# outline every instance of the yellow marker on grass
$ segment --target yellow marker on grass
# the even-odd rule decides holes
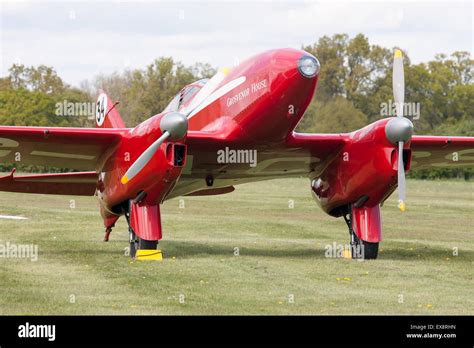
[[[136,251],[136,259],[141,261],[146,260],[159,260],[159,261],[163,260],[162,252],[161,250],[151,249],[140,249]]]
[[[344,248],[342,255],[342,257],[348,259],[352,259],[352,257],[351,250],[345,249]]]

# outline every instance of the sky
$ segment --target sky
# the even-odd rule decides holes
[[[362,33],[368,37],[370,43],[390,48],[398,46],[406,51],[414,64],[430,60],[438,53],[450,53],[461,50],[473,52],[473,1],[333,1],[183,1],[88,1],[70,1],[32,0],[16,1],[0,0],[0,75],[5,77],[11,64],[40,65],[53,66],[62,79],[72,85],[79,86],[82,81],[91,80],[97,75],[144,67],[160,56],[171,56],[187,65],[197,62],[209,63],[215,67],[232,66],[252,55],[271,48],[292,47],[296,48],[315,43],[321,36],[344,32],[352,36]]]

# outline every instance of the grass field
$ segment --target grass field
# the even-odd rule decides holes
[[[233,194],[219,196],[184,198],[184,209],[176,198],[163,205],[164,238],[160,245],[166,257],[162,262],[132,262],[124,253],[128,239],[126,224],[122,218],[112,233],[110,243],[102,243],[103,229],[95,198],[0,193],[0,215],[24,215],[28,220],[0,220],[0,243],[38,244],[39,260],[0,258],[0,314],[330,314],[474,314],[474,183],[454,181],[408,181],[408,212],[400,213],[396,208],[396,198],[392,197],[382,209],[384,237],[378,260],[366,261],[325,258],[325,246],[334,242],[348,243],[348,235],[344,221],[330,217],[321,212],[311,197],[308,180],[302,179],[286,179],[239,186]],[[289,200],[294,200],[294,209],[289,208]],[[453,256],[453,248],[457,248],[458,256]]]

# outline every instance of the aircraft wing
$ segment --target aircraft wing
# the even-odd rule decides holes
[[[233,191],[234,184],[277,178],[307,176],[313,172],[317,173],[323,170],[331,159],[339,153],[348,140],[348,136],[344,134],[313,134],[291,133],[284,144],[274,145],[270,144],[265,147],[260,147],[257,155],[258,160],[254,167],[246,163],[218,163],[218,153],[228,149],[247,149],[251,151],[257,145],[241,143],[224,138],[215,133],[202,131],[189,131],[186,139],[187,153],[186,165],[180,179],[168,198],[192,194],[197,195],[204,194],[220,194]],[[205,184],[205,180],[210,174],[216,179],[212,191]]]
[[[87,171],[96,171],[100,169],[109,154],[113,149],[127,129],[76,128],[34,127],[8,126],[0,126],[0,163],[17,163],[29,165],[41,165]]]
[[[98,175],[96,172],[81,172],[49,174],[37,174],[21,176],[14,176],[14,169],[11,174],[0,178],[0,191],[15,192],[21,192],[45,194],[74,195],[91,196],[95,193]]]
[[[246,163],[233,163],[231,172],[227,170],[228,164],[224,163],[218,163],[218,152],[227,149],[246,149],[251,151],[255,144],[244,144],[223,139],[212,133],[197,131],[189,131],[186,141],[188,148],[188,164],[183,174],[187,175],[205,177],[207,172],[223,179],[233,177],[242,179],[248,177],[272,177],[303,176],[325,166],[326,162],[338,154],[348,139],[346,134],[314,134],[292,133],[287,139],[286,143],[278,145],[268,145],[259,149],[258,154],[258,165],[253,167]]]
[[[448,167],[474,167],[474,137],[437,136],[413,136],[411,142],[411,146],[413,157],[411,167],[413,169],[422,169]]]
[[[313,155],[323,160],[332,155],[336,155],[349,140],[349,135],[345,133],[335,134],[317,134],[299,133],[293,132],[287,140],[288,147],[306,149]]]

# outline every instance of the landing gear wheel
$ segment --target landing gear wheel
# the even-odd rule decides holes
[[[364,251],[364,259],[377,259],[378,255],[379,243],[374,243],[363,241]]]
[[[138,238],[139,240],[139,249],[154,250],[156,250],[157,249],[158,241],[151,241]]]
[[[142,239],[136,235],[134,231],[131,226],[130,217],[130,206],[127,210],[124,209],[124,213],[129,227],[130,257],[135,258],[138,250],[157,250],[158,240],[148,240]]]
[[[152,241],[141,239],[135,234],[132,228],[129,228],[130,242],[130,255],[131,259],[136,257],[137,250],[157,250],[158,240]]]
[[[361,240],[352,232],[351,244],[352,248],[352,259],[362,259],[366,260],[371,259],[376,259],[378,255],[379,243],[373,243]]]
[[[362,259],[366,260],[371,259],[377,259],[379,246],[379,242],[373,243],[369,242],[359,239],[355,233],[352,227],[352,213],[344,214],[343,216],[349,229],[349,233],[351,238],[351,255],[353,259]]]

